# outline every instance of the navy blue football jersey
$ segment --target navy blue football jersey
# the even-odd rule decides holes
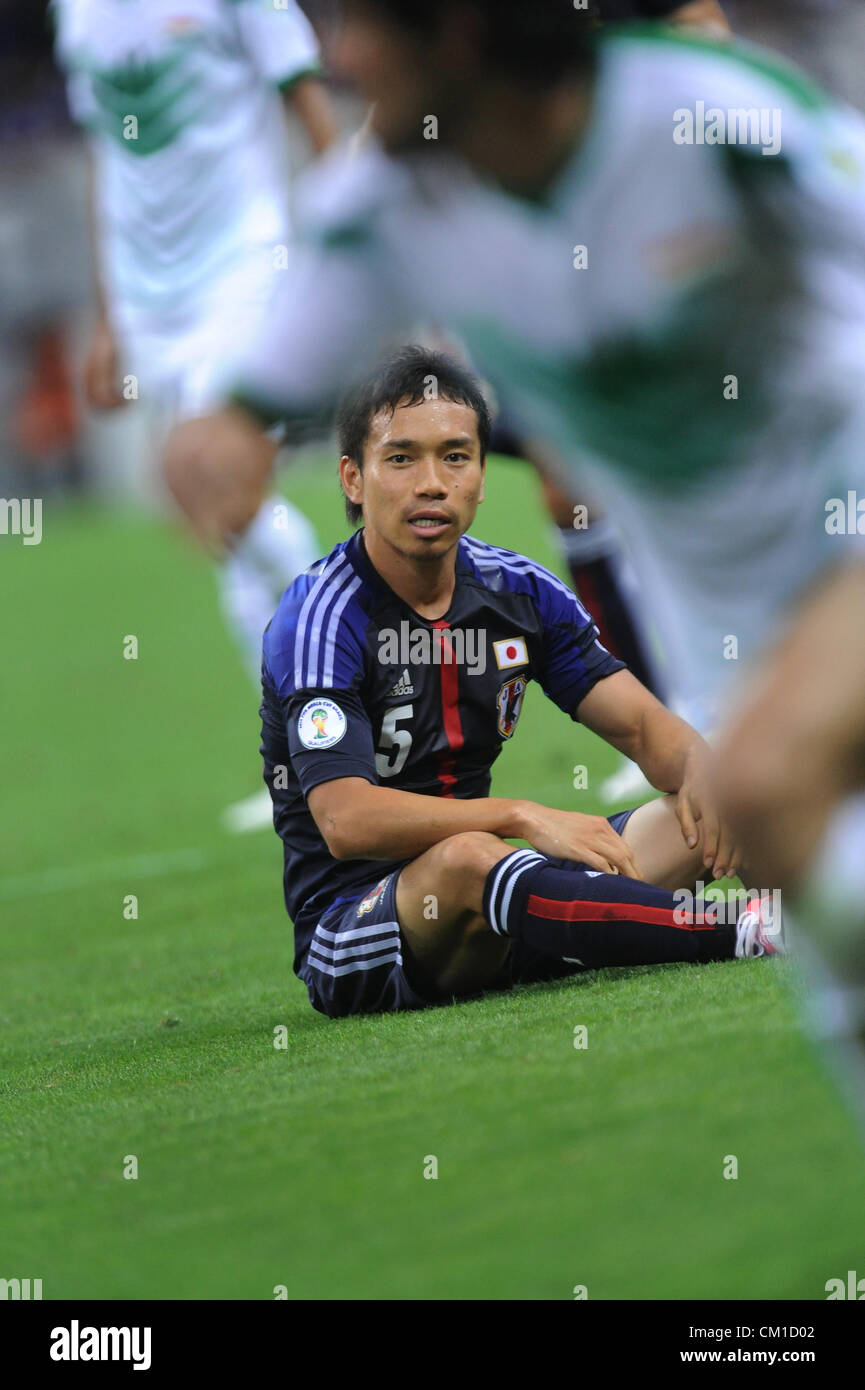
[[[261,709],[264,773],[274,804],[274,825],[284,844],[284,902],[295,925],[296,967],[302,960],[319,915],[330,903],[389,873],[400,861],[334,860],[307,807],[306,797],[317,784],[349,776],[423,795],[477,798],[489,795],[492,767],[505,741],[514,735],[528,681],[537,680],[549,698],[571,717],[596,682],[624,667],[600,643],[593,622],[572,591],[549,571],[524,556],[463,535],[458,546],[455,589],[450,609],[438,622],[421,617],[393,592],[368,560],[361,529],[288,587],[264,636]]]

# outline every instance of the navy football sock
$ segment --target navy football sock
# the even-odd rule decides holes
[[[678,906],[672,893],[627,876],[599,873],[560,859],[552,859],[525,849],[500,860],[488,874],[483,895],[483,916],[496,933],[519,939],[552,958],[572,960],[592,968],[672,962],[704,962],[729,959],[735,954],[736,925],[717,925],[703,918],[700,904],[694,913]]]

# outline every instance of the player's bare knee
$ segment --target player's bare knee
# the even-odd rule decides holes
[[[468,831],[451,836],[440,842],[437,848],[439,865],[442,872],[456,876],[469,877],[486,876],[495,863],[511,850],[497,835],[481,831]]]

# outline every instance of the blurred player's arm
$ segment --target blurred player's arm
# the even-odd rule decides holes
[[[95,318],[84,363],[83,380],[85,396],[89,405],[97,409],[112,409],[126,404],[119,388],[120,375],[118,345],[112,322],[101,262],[101,216],[99,190],[99,171],[96,144],[99,135],[98,104],[94,96],[91,73],[74,65],[67,75],[67,99],[72,118],[88,133],[86,186],[88,229],[91,261],[91,279]],[[53,16],[55,22],[60,23],[60,13]]]
[[[283,101],[289,113],[293,113],[303,127],[314,153],[320,155],[337,140],[340,131],[334,108],[325,84],[318,76],[308,74],[291,83],[283,93]]]
[[[262,77],[279,88],[287,111],[299,119],[316,155],[321,154],[339,136],[339,126],[322,75],[322,61],[317,37],[307,17],[295,0],[282,0],[279,5],[265,4],[260,0],[232,0],[232,11],[241,42]]]
[[[670,13],[668,20],[684,27],[693,27],[723,36],[730,35],[731,29],[721,5],[717,0],[692,0],[692,2],[680,6]]]
[[[637,0],[635,7],[637,16],[648,19],[655,19],[686,28],[693,28],[718,37],[730,36],[731,30],[719,0],[691,0],[683,5],[675,0]],[[601,16],[606,15],[603,0],[601,6]],[[617,16],[614,8],[610,17]]]
[[[583,724],[635,762],[654,787],[675,797],[676,816],[689,849],[700,845],[705,866],[711,867],[716,878],[737,873],[742,856],[717,808],[717,798],[712,788],[713,752],[698,732],[659,702],[628,670],[620,670],[598,682],[580,703],[575,714]]]
[[[792,891],[805,877],[830,816],[840,799],[865,785],[865,563],[841,569],[812,596],[798,616],[793,627],[751,686],[749,699],[723,730],[718,750],[718,780],[722,803],[741,838],[747,837],[749,866],[760,881]]]
[[[90,149],[87,160],[89,241],[91,250],[92,282],[95,316],[84,364],[84,388],[86,400],[91,407],[101,410],[115,409],[126,403],[120,389],[120,356],[116,337],[111,321],[101,264],[99,225],[99,207],[97,183],[98,173],[94,154]]]

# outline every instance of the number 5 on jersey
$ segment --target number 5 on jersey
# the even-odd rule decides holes
[[[376,767],[380,777],[385,778],[396,776],[402,769],[408,757],[412,742],[412,734],[408,729],[398,728],[397,724],[413,718],[413,705],[409,704],[388,709],[384,716],[379,746],[375,756]]]

